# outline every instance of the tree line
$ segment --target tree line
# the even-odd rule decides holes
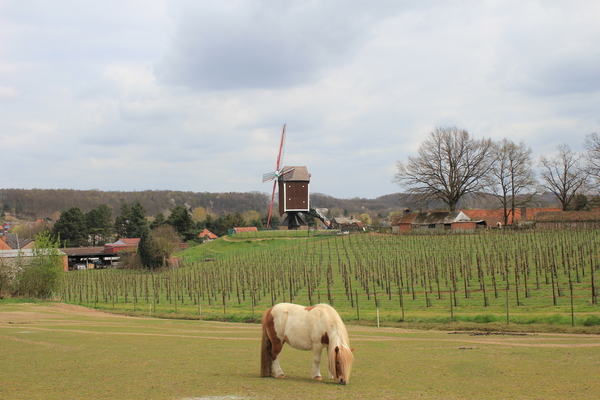
[[[475,196],[492,195],[504,213],[504,221],[507,225],[516,208],[530,205],[536,196],[545,191],[554,195],[564,211],[588,209],[595,204],[600,173],[600,136],[596,133],[587,134],[584,144],[585,153],[572,151],[567,144],[559,144],[556,155],[539,157],[536,163],[532,158],[532,150],[522,142],[516,143],[507,139],[495,142],[488,138],[475,139],[463,128],[452,127],[436,127],[420,145],[417,155],[408,157],[406,161],[398,161],[393,181],[403,187],[409,201],[418,206],[425,206],[440,201],[453,212],[464,200]],[[534,168],[539,166],[539,179]]]

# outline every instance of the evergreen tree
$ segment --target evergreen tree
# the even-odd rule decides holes
[[[131,208],[126,204],[121,204],[121,215],[115,219],[115,232],[119,238],[140,238],[145,229],[149,229],[149,223],[145,216],[145,208],[138,200]]]
[[[68,247],[77,247],[89,245],[87,226],[85,216],[78,207],[72,207],[61,214],[59,218],[54,225],[53,230],[53,236],[56,240],[60,240],[61,245]]]
[[[170,210],[171,214],[169,216],[166,221],[169,225],[173,226],[177,232],[181,235],[183,235],[192,229],[194,225],[192,218],[189,212],[184,206],[178,206]]]
[[[150,228],[153,229],[154,229],[166,223],[167,223],[167,221],[163,213],[161,212],[155,216],[153,221],[150,224]]]
[[[110,241],[113,232],[112,215],[112,210],[107,204],[101,204],[96,208],[91,210],[85,215],[90,241],[92,245],[102,245]]]
[[[161,268],[164,264],[164,260],[162,256],[156,251],[156,247],[153,242],[153,237],[149,227],[144,227],[146,228],[142,228],[140,236],[140,241],[138,245],[138,254],[141,263],[144,268],[151,269]]]
[[[187,242],[196,239],[204,223],[195,223],[191,214],[184,206],[178,206],[170,210],[172,212],[166,222],[173,227],[182,239]]]

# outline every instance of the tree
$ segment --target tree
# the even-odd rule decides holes
[[[582,163],[583,155],[577,153],[572,151],[567,144],[562,144],[557,147],[559,153],[551,157],[541,156],[539,162],[542,169],[540,174],[544,182],[543,187],[555,195],[561,204],[563,211],[568,210],[571,203],[582,188],[584,188],[589,178],[589,172],[583,167]]]
[[[61,213],[60,217],[53,226],[53,237],[66,247],[77,247],[89,245],[87,228],[85,216],[78,207],[73,207]]]
[[[33,255],[30,265],[25,266],[18,278],[18,286],[16,294],[28,297],[37,298],[45,298],[51,296],[55,291],[59,284],[59,280],[62,263],[62,255],[59,250],[59,244],[57,240],[52,239],[50,232],[44,231],[36,236],[33,251]]]
[[[587,168],[589,174],[595,178],[597,185],[600,180],[600,135],[597,133],[592,133],[587,135],[584,142],[584,147],[587,151],[586,152],[585,157],[588,163]]]
[[[91,244],[94,245],[102,245],[108,242],[112,237],[113,231],[112,214],[112,210],[107,204],[102,204],[85,214],[86,223]]]
[[[368,225],[366,226],[372,225],[372,220],[368,213],[364,213],[360,215],[360,219],[363,224]]]
[[[156,254],[163,259],[163,264],[170,258],[172,254],[178,250],[181,239],[174,227],[167,224],[164,224],[152,230],[151,234],[153,247]]]
[[[436,127],[429,136],[420,146],[416,157],[409,156],[406,163],[397,162],[397,172],[394,177],[394,182],[407,189],[407,194],[417,196],[417,202],[424,204],[437,200],[441,201],[447,205],[451,211],[456,210],[458,203],[464,195],[481,193],[486,186],[488,176],[492,163],[492,158],[490,154],[493,142],[489,139],[474,140],[466,130],[455,127]]]
[[[167,223],[167,221],[163,213],[161,212],[156,215],[150,224],[150,228],[153,229],[154,229],[162,225]]]
[[[142,233],[138,247],[138,253],[142,266],[148,269],[153,269],[160,268],[166,265],[166,260],[170,258],[171,254],[177,250],[181,241],[178,233],[172,225],[164,224],[152,230],[145,229]]]
[[[184,206],[178,206],[170,210],[170,214],[166,221],[169,225],[173,226],[178,233],[182,236],[190,232],[189,231],[193,228],[194,224],[191,216],[189,212]]]
[[[145,217],[145,210],[140,201],[137,201],[131,208],[126,204],[121,204],[121,215],[115,219],[115,232],[119,238],[141,238],[142,233],[147,229],[149,224],[147,219]]]
[[[490,173],[493,180],[491,186],[491,190],[493,194],[500,202],[503,208],[504,225],[507,225],[509,221],[509,215],[512,215],[512,223],[514,223],[514,215],[516,207],[521,207],[531,202],[536,193],[535,187],[536,183],[535,174],[532,168],[531,149],[525,146],[523,142],[517,144],[504,138],[500,143],[494,143],[494,152],[495,156]]]
[[[206,219],[207,215],[207,212],[205,208],[203,207],[195,207],[193,211],[193,218],[194,222],[202,222]]]
[[[154,269],[162,267],[164,265],[164,261],[156,252],[153,245],[152,240],[151,230],[147,227],[143,229],[140,235],[140,240],[138,246],[138,255],[141,263],[144,268],[150,269]]]

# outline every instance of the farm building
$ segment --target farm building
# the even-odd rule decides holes
[[[137,252],[137,248],[139,244],[140,238],[122,238],[117,241],[113,243],[105,244],[104,247],[104,253],[114,253],[123,252],[123,251],[132,253]]]
[[[544,230],[551,229],[568,229],[591,228],[598,229],[600,226],[600,209],[596,209],[592,211],[548,211],[538,213],[535,217],[535,221],[536,229]]]
[[[331,220],[335,227],[342,230],[357,231],[365,231],[365,225],[358,219],[356,219],[354,215],[350,215],[350,217],[335,217]]]
[[[29,264],[31,259],[35,255],[33,249],[12,249],[10,250],[0,250],[0,267],[10,268],[14,269],[19,268],[23,264]],[[60,252],[64,271],[68,271],[68,266],[67,255],[62,251]]]
[[[200,238],[204,238],[204,241],[207,242],[214,240],[218,238],[219,237],[207,229],[205,229],[197,235]]]
[[[32,249],[34,245],[34,239],[19,239],[18,235],[10,233],[4,233],[0,235],[0,250],[11,250],[28,249]]]
[[[472,209],[470,210],[463,210],[461,211],[472,220],[478,220],[485,221],[486,227],[499,227],[504,226],[504,213],[502,209]],[[509,225],[522,223],[533,220],[539,212],[554,211],[554,212],[562,210],[559,208],[532,208],[523,207],[515,209],[514,216],[509,211],[508,222]]]
[[[393,233],[430,230],[430,229],[443,231],[444,230],[473,230],[479,227],[485,226],[485,221],[479,221],[471,220],[467,215],[460,211],[447,212],[437,211],[424,212],[414,213],[406,212],[402,217],[398,217],[393,220],[391,225]]]

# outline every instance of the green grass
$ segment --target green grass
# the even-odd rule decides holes
[[[2,372],[1,399],[163,399],[178,400],[219,396],[244,399],[416,399],[563,399],[567,398],[596,399],[600,384],[596,376],[600,354],[597,336],[584,335],[528,334],[524,335],[502,334],[474,335],[468,332],[419,331],[349,325],[349,335],[356,359],[349,385],[338,385],[327,379],[319,382],[309,379],[312,354],[284,347],[280,361],[287,379],[259,378],[260,325],[147,318],[126,318],[102,313],[86,314],[55,304],[17,304],[2,301],[0,305],[0,365]],[[327,369],[323,362],[320,369],[324,375]]]
[[[308,235],[306,231],[261,231],[255,232],[241,233],[224,237],[196,246],[187,249],[174,255],[192,262],[211,260],[220,255],[231,252],[244,251],[269,247],[273,248],[290,246],[294,246],[296,238],[305,241],[311,241],[319,240],[327,236],[314,234]]]

